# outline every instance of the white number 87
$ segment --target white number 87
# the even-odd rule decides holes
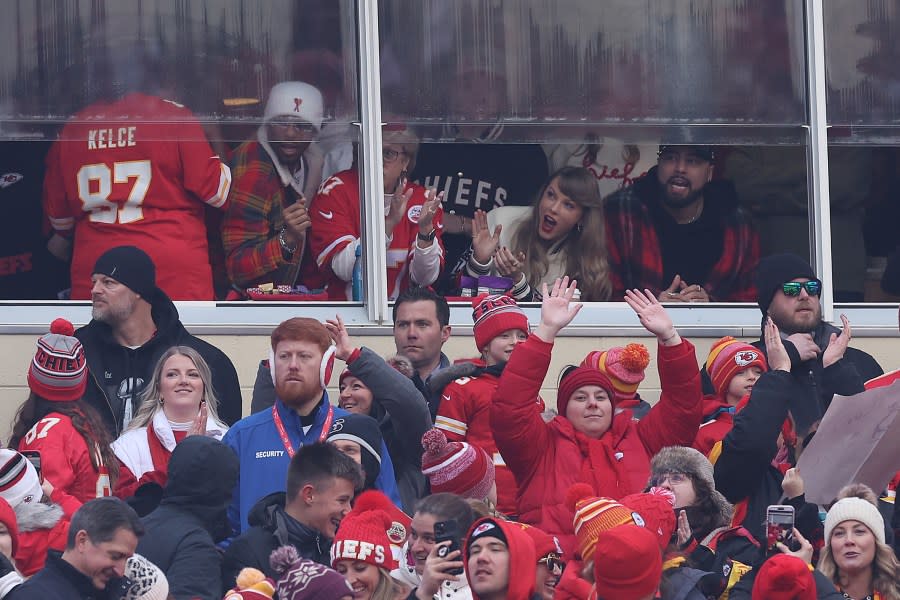
[[[129,223],[143,219],[142,204],[149,189],[152,176],[151,162],[147,160],[115,162],[112,169],[106,164],[102,163],[85,165],[80,168],[76,176],[79,197],[82,202],[83,210],[90,213],[89,218],[92,222],[112,224],[117,222],[122,223]],[[120,206],[117,202],[110,200],[113,184],[128,183],[131,178],[135,180],[124,204]]]

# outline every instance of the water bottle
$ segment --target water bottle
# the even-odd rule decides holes
[[[361,245],[359,242],[356,247],[355,256],[356,256],[352,274],[352,301],[362,301],[363,297],[362,286],[362,270],[361,249]]]

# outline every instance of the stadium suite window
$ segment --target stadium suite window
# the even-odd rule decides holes
[[[379,3],[383,120],[417,127],[426,143],[471,140],[539,145],[550,162],[582,159],[587,147],[618,148],[620,157],[637,148],[641,157],[652,164],[658,143],[703,142],[721,147],[719,173],[728,178],[740,154],[752,154],[760,160],[779,152],[792,154],[800,176],[805,176],[805,65],[802,0],[720,1],[693,2],[690,9],[675,0],[651,3],[636,12],[632,3],[534,0],[502,4],[484,1],[386,0]],[[67,116],[76,113],[102,85],[104,72],[113,73],[141,57],[142,74],[176,91],[205,123],[210,141],[218,151],[252,135],[259,124],[263,98],[273,83],[289,77],[306,79],[335,94],[328,115],[339,121],[357,121],[355,23],[352,2],[274,0],[255,3],[232,0],[221,15],[207,12],[207,3],[160,2],[156,14],[138,14],[138,2],[108,2],[92,53],[81,50],[38,66],[36,47],[17,47],[12,29],[4,39],[8,50],[0,74],[6,90],[23,89],[22,95],[6,94],[3,134],[8,139],[51,139]],[[850,16],[853,0],[842,0],[826,4],[826,42],[844,34],[859,42],[876,39],[867,61],[855,62],[828,49],[830,122],[852,124],[854,133],[863,132],[862,124],[882,127],[880,135],[897,124],[896,82],[876,68],[896,52],[897,8],[889,1],[867,0],[866,10]],[[787,199],[742,192],[740,179],[733,175],[742,203],[752,211],[762,235],[762,254],[789,238],[793,250],[809,254],[808,240],[765,230],[771,216],[807,219],[808,193],[794,190]],[[40,39],[62,39],[73,45],[90,30],[90,16],[70,12],[51,23],[39,23],[35,7],[20,8],[26,31],[52,31],[56,36],[20,36],[37,45]],[[622,168],[595,163],[595,176],[612,185],[634,178]],[[192,32],[195,46],[184,51],[176,35],[148,36],[160,22],[172,24],[159,30]],[[46,153],[39,140],[27,149],[16,140],[12,155]],[[840,264],[835,263],[837,287],[857,291],[858,282],[841,283]],[[846,85],[836,85],[839,64],[852,72]],[[121,33],[111,41],[100,35],[103,27]],[[32,294],[33,298],[56,297],[53,289]],[[20,260],[6,261],[8,272]],[[873,114],[882,120],[866,123]]]

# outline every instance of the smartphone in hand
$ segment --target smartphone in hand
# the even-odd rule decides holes
[[[780,542],[793,549],[795,545],[793,534],[795,514],[794,507],[789,505],[768,505],[766,513],[766,529],[767,551],[770,553],[777,551],[775,543]]]
[[[449,540],[450,544],[439,547],[437,552],[439,557],[445,557],[456,550],[460,550],[461,546],[460,542],[461,534],[457,521],[453,519],[435,522],[434,527],[434,535],[436,545]],[[446,571],[453,575],[459,575],[463,573],[462,567]]]

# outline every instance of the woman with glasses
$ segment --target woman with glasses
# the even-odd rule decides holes
[[[383,215],[370,215],[369,218],[383,218],[387,237],[384,241],[386,256],[388,296],[393,300],[404,290],[413,285],[428,286],[436,280],[443,266],[443,248],[441,240],[441,196],[434,190],[429,190],[408,181],[408,174],[413,168],[419,140],[411,130],[404,129],[384,129],[382,149],[383,169]],[[361,223],[360,196],[360,181],[357,163],[351,169],[335,174],[322,185],[312,204],[310,214],[312,223],[310,245],[316,262],[326,279],[328,296],[333,300],[361,300],[361,231],[366,225]]]

